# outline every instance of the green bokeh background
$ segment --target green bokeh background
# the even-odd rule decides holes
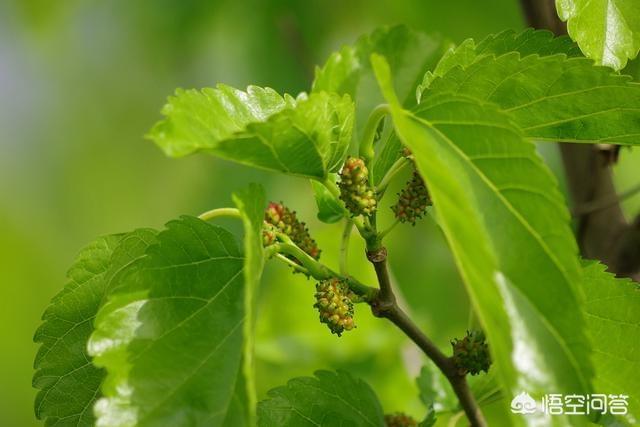
[[[380,25],[404,23],[421,30],[440,33],[455,41],[524,26],[516,0],[399,0],[374,2],[359,0],[268,1],[264,0],[220,1],[179,0],[82,2],[78,1],[6,0],[0,3],[0,402],[0,426],[17,427],[41,424],[33,416],[32,361],[37,348],[31,339],[49,299],[65,284],[65,272],[80,248],[96,236],[146,226],[158,227],[173,218],[231,204],[229,193],[253,181],[264,183],[271,199],[287,201],[306,220],[323,249],[325,262],[335,265],[339,226],[325,226],[315,219],[314,205],[307,182],[253,170],[203,155],[178,160],[166,159],[143,135],[159,117],[159,108],[176,87],[197,88],[221,82],[239,87],[255,84],[294,94],[309,88],[315,64],[321,63],[331,51]],[[269,266],[261,292],[257,347],[259,397],[291,376],[310,374],[318,368],[346,368],[370,382],[388,411],[403,410],[419,416],[424,409],[418,401],[414,380],[423,359],[400,333],[358,306],[358,329],[338,339],[319,324],[312,306],[312,283],[280,266]],[[467,299],[441,234],[429,218],[415,227],[399,227],[388,243],[393,274],[411,313],[444,349],[451,337],[462,335],[469,322]],[[624,152],[616,174],[621,190],[634,185],[634,172],[640,160],[637,153]],[[355,240],[351,254],[352,272],[369,282],[373,273],[362,257],[362,245]],[[559,163],[555,147],[547,146],[542,150],[557,173]],[[640,208],[639,200],[630,198],[624,205],[632,213]],[[226,223],[240,232],[237,223]]]

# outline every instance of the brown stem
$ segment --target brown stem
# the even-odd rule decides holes
[[[598,259],[607,265],[611,271],[621,276],[633,277],[638,280],[640,273],[640,234],[637,226],[626,220],[617,197],[611,170],[615,157],[609,153],[617,152],[617,147],[601,147],[589,144],[575,144],[561,143],[559,147],[565,170],[571,200],[574,208],[592,204],[599,200],[614,200],[603,209],[584,213],[578,216],[577,239],[583,258]],[[566,35],[566,26],[557,16],[554,0],[520,0],[528,24],[535,28],[552,30],[556,35]]]
[[[640,184],[625,191],[614,197],[610,197],[602,199],[595,200],[589,203],[579,206],[574,207],[572,214],[574,217],[578,217],[611,207],[613,205],[621,203],[624,200],[640,192]]]
[[[380,290],[374,300],[370,302],[372,311],[375,316],[388,319],[408,336],[440,370],[448,380],[460,403],[472,427],[486,427],[487,424],[468,386],[465,375],[461,375],[456,367],[452,358],[445,355],[417,326],[398,305],[392,288],[387,266],[387,250],[383,247],[367,252],[367,257],[374,266],[379,284]]]

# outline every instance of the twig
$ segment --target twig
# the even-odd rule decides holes
[[[367,257],[373,265],[379,282],[380,290],[375,299],[370,303],[374,316],[388,319],[400,329],[429,357],[445,376],[451,385],[472,427],[487,427],[486,422],[468,386],[465,376],[460,374],[452,359],[441,352],[438,348],[415,324],[398,305],[390,282],[387,264],[387,250],[383,247],[367,252]]]
[[[342,235],[340,251],[340,273],[345,277],[348,273],[348,259],[350,238],[352,230],[353,224],[352,220],[346,220],[345,227]]]
[[[600,199],[591,201],[575,207],[572,211],[572,215],[575,217],[585,215],[609,208],[628,198],[640,193],[640,184],[617,195],[614,194]]]

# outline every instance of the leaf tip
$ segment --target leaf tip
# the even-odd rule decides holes
[[[385,57],[376,53],[372,53],[370,57],[371,64],[378,84],[384,97],[392,106],[401,106],[393,87],[392,78],[390,67]]]

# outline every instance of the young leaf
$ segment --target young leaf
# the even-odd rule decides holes
[[[512,52],[517,52],[523,57],[531,55],[547,56],[561,54],[571,57],[582,56],[579,47],[567,36],[556,37],[549,31],[528,29],[519,33],[512,30],[508,30],[498,34],[489,36],[476,45],[474,39],[468,39],[455,48],[450,48],[441,58],[433,72],[427,71],[422,81],[417,90],[418,103],[420,101],[422,94],[428,87],[434,78],[443,76],[453,68],[457,66],[465,68],[471,65],[480,58],[487,55],[500,56]]]
[[[537,30],[530,28],[520,32],[516,32],[512,30],[507,30],[497,34],[488,36],[480,42],[479,42],[475,51],[477,55],[494,55],[499,56],[514,51],[518,52],[523,57],[530,55],[548,56],[552,55],[561,54],[571,57],[582,56],[581,52],[577,45],[567,36],[562,36],[556,37],[552,32],[545,30]]]
[[[497,57],[485,55],[466,67],[456,66],[441,77],[434,79],[422,95],[422,99],[445,93],[468,96],[497,104],[521,127],[527,137],[542,140],[568,142],[640,144],[640,84],[631,82],[629,77],[613,74],[609,68],[594,66],[590,60],[583,58],[567,58],[558,55],[543,57],[532,55],[521,58],[517,51]]]
[[[238,375],[242,353],[242,338],[244,315],[244,260],[232,235],[223,229],[187,216],[167,223],[167,229],[156,235],[158,243],[147,248],[145,258],[126,276],[98,315],[95,323],[96,329],[89,340],[89,351],[96,365],[106,368],[108,374],[102,388],[104,397],[96,401],[95,412],[100,426],[192,425],[220,425],[232,409],[231,400]]]
[[[403,25],[380,28],[368,35],[363,36],[352,46],[346,45],[339,51],[332,54],[323,67],[316,68],[316,75],[313,84],[313,91],[326,91],[349,95],[355,100],[358,113],[358,120],[362,121],[362,114],[368,114],[373,107],[383,101],[377,92],[369,58],[371,54],[376,53],[385,57],[392,68],[395,90],[405,106],[415,105],[414,92],[426,69],[432,68],[445,51],[451,44],[436,36],[431,36],[414,31]]]
[[[309,178],[324,179],[328,173],[339,169],[349,144],[353,122],[353,104],[348,96],[340,96],[323,92],[300,96],[295,100],[290,95],[281,96],[271,89],[251,86],[244,92],[225,85],[219,85],[214,89],[177,91],[175,97],[171,97],[161,112],[167,117],[154,126],[148,135],[168,156],[177,157],[203,150],[219,157],[255,167]]]
[[[392,67],[394,87],[404,106],[409,107],[416,105],[415,89],[426,71],[432,69],[443,54],[453,44],[440,37],[416,32],[403,25],[379,28],[370,34],[361,37],[354,45],[346,46],[331,55],[323,67],[316,68],[316,75],[313,85],[313,91],[329,91],[341,94],[348,94],[356,101],[356,137],[360,137],[369,114],[373,108],[385,100],[379,95],[369,60],[371,54],[376,53],[385,57]],[[392,133],[387,133],[384,139],[385,143],[380,156],[376,161],[373,168],[374,180],[377,183],[400,155],[400,145]]]
[[[416,381],[419,391],[419,395],[420,399],[427,408],[427,412],[422,421],[420,422],[419,427],[429,427],[435,424],[437,411],[447,410],[451,410],[457,407],[457,400],[450,387],[442,383],[443,376],[431,363],[422,367],[420,374]]]
[[[629,59],[633,59],[637,54],[640,47],[640,3],[636,0],[556,0],[556,6],[560,17],[563,21],[567,21],[567,28],[570,35],[578,44],[587,57],[594,59],[597,63],[609,66],[617,70],[623,69]]]
[[[317,217],[321,221],[327,223],[334,223],[339,221],[349,215],[345,208],[343,203],[337,198],[322,184],[311,179],[311,184],[313,189],[318,211]],[[333,175],[329,177],[330,181],[335,184],[335,176]]]
[[[419,391],[420,400],[428,407],[433,407],[437,412],[446,411],[451,411],[459,407],[459,403],[450,386],[441,372],[437,370],[433,364],[430,363],[423,366],[416,381]]]
[[[372,389],[364,382],[354,378],[346,372],[316,371],[314,377],[301,377],[292,379],[284,386],[273,389],[268,392],[269,399],[260,402],[258,406],[258,427],[286,427],[319,426],[333,427],[344,426],[377,426],[381,427],[385,425],[383,412],[377,397]]]
[[[588,393],[590,389],[589,347],[584,334],[580,289],[576,285],[580,277],[576,246],[569,225],[569,217],[554,179],[535,152],[534,145],[526,141],[507,115],[492,106],[472,99],[444,96],[424,102],[414,113],[401,109],[390,83],[389,70],[382,58],[373,56],[377,77],[391,107],[396,133],[413,152],[418,170],[427,183],[443,229],[472,301],[487,334],[495,364],[506,390],[514,395],[524,390],[538,397],[550,390],[561,390],[568,393]],[[534,416],[524,421],[541,422]],[[513,419],[515,423],[524,422],[521,417]]]
[[[36,370],[33,380],[34,387],[40,389],[35,402],[36,417],[47,420],[45,425],[94,426],[93,405],[100,392],[100,386],[105,375],[104,370],[94,366],[87,352],[86,345],[93,328],[93,323],[96,313],[123,272],[144,252],[144,248],[153,240],[153,230],[138,230],[128,234],[102,237],[82,250],[68,274],[70,281],[60,293],[56,295],[43,315],[44,322],[37,330],[33,341],[42,343],[34,363]]]
[[[264,188],[256,184],[252,184],[248,188],[233,194],[233,200],[240,212],[244,227],[244,246],[245,258],[244,279],[245,283],[244,302],[245,321],[243,327],[243,357],[240,381],[246,388],[246,396],[248,411],[246,425],[255,425],[255,409],[257,402],[255,387],[254,344],[253,340],[255,321],[253,315],[256,309],[256,304],[254,296],[260,281],[264,265],[262,229],[266,204]]]
[[[587,325],[592,335],[593,361],[596,373],[594,380],[594,388],[596,393],[628,395],[629,415],[626,420],[633,426],[640,420],[640,384],[637,380],[640,369],[640,290],[637,283],[627,279],[618,279],[613,275],[605,271],[606,266],[594,261],[584,261],[583,266],[583,284],[586,295],[586,303],[585,308]]]
[[[419,422],[418,427],[430,427],[434,426],[437,420],[436,413],[433,407],[429,407],[426,416]]]
[[[427,420],[432,414],[435,419],[435,414],[443,412],[456,413],[462,411],[460,404],[443,374],[432,364],[428,363],[422,367],[419,377],[416,380],[420,394],[420,399],[428,407]],[[483,375],[467,377],[470,389],[475,398],[477,403],[481,408],[495,402],[503,397],[495,369],[491,369],[488,373]]]

